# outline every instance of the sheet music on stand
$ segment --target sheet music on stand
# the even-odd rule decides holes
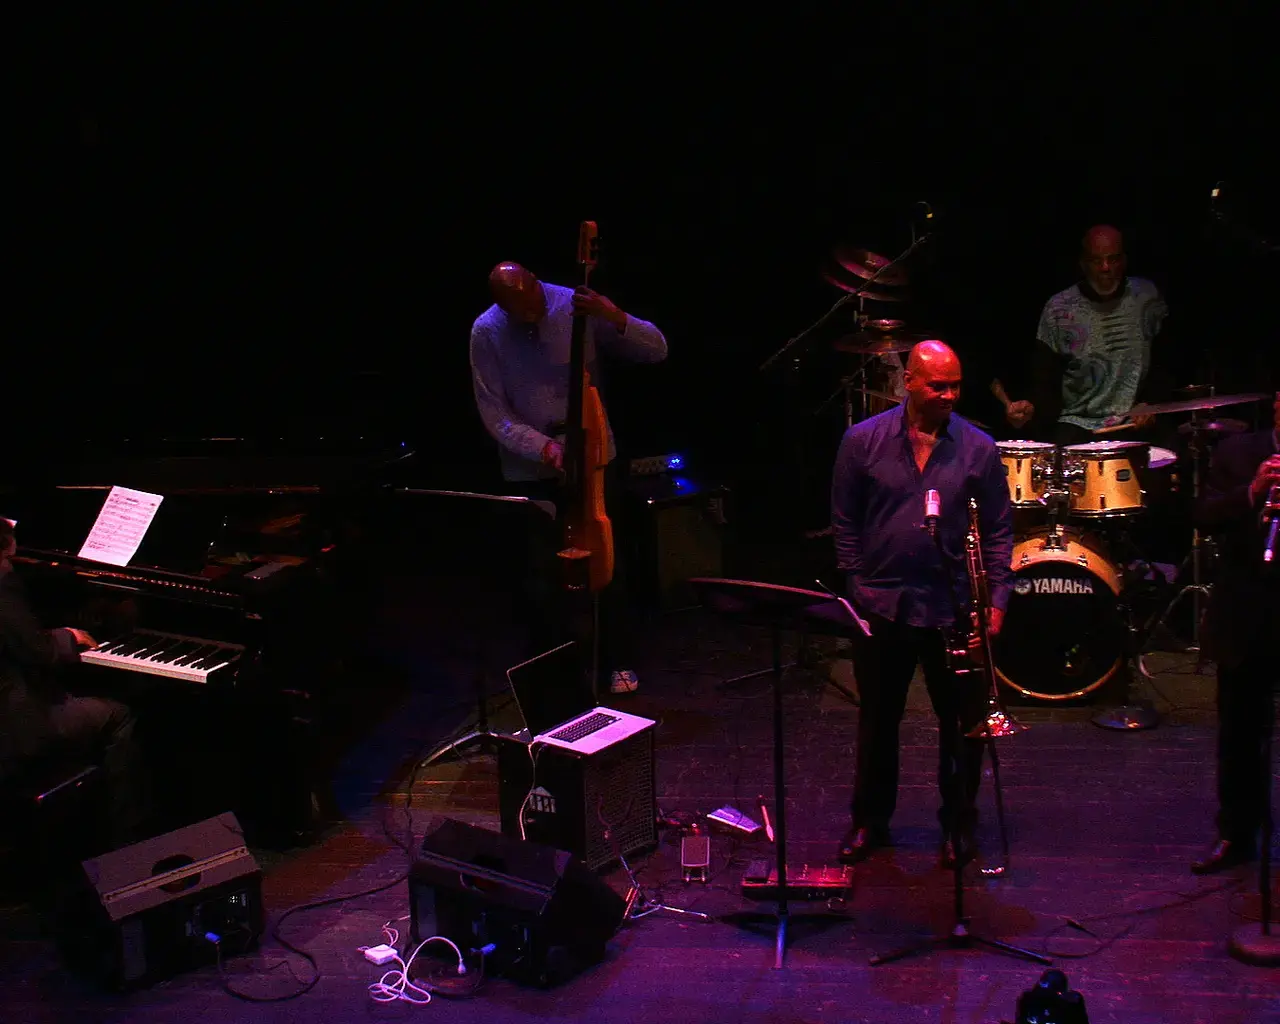
[[[164,496],[113,485],[89,534],[79,552],[79,557],[118,566],[127,566],[139,548]]]

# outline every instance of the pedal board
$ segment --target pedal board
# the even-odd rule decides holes
[[[849,866],[826,866],[814,867],[806,864],[797,872],[787,870],[786,897],[799,901],[820,901],[843,895],[852,888],[853,868]],[[779,896],[776,867],[772,863],[762,860],[749,862],[742,881],[742,896],[755,899],[775,899]]]

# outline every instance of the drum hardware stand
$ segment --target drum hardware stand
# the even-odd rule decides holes
[[[1144,639],[1137,661],[1140,673],[1150,681],[1152,677],[1145,664],[1146,645],[1155,634],[1167,627],[1168,619],[1183,598],[1190,593],[1192,602],[1192,642],[1186,649],[1197,653],[1197,673],[1201,670],[1205,661],[1201,641],[1201,599],[1211,599],[1213,585],[1204,581],[1203,551],[1210,544],[1197,527],[1193,527],[1191,550],[1180,567],[1180,573],[1190,563],[1192,582],[1181,587],[1170,601]],[[1193,412],[1191,422],[1191,440],[1188,446],[1192,456],[1192,496],[1193,506],[1201,497],[1204,443],[1198,414]]]
[[[1029,950],[972,933],[965,913],[963,874],[966,850],[962,847],[963,831],[962,820],[970,805],[966,770],[966,739],[983,738],[992,755],[993,779],[997,794],[997,810],[999,815],[1007,865],[1008,851],[1007,838],[1003,825],[1003,803],[999,796],[998,760],[995,751],[994,737],[1009,732],[993,728],[993,715],[989,713],[987,719],[974,730],[966,732],[957,726],[955,733],[957,746],[956,761],[960,788],[963,798],[961,812],[953,816],[950,834],[953,855],[954,904],[952,929],[944,936],[937,936],[883,955],[875,954],[870,959],[870,965],[877,966],[904,958],[917,952],[930,951],[939,947],[970,948],[976,944],[997,952],[1046,965],[1053,964],[1050,959]],[[943,554],[956,607],[956,623],[962,622],[964,613],[956,594],[953,567]],[[1002,712],[1000,718],[1006,728],[1024,729]],[[990,703],[998,708],[994,692],[989,695]],[[989,670],[994,688],[994,665],[988,665]],[[984,656],[990,657],[989,644]],[[941,554],[941,539],[936,537],[939,547]],[[985,634],[985,623],[979,625]]]

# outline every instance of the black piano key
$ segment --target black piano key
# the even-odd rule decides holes
[[[123,656],[130,656],[135,652],[146,646],[152,641],[152,637],[144,635],[135,634],[126,638],[115,647],[111,652]]]
[[[132,652],[131,657],[140,659],[149,657],[163,650],[173,643],[172,638],[164,637],[153,638],[152,642]]]
[[[167,664],[173,664],[180,658],[193,652],[199,645],[195,641],[181,640],[176,642],[165,650],[152,656],[152,660]]]
[[[193,651],[177,659],[172,663],[178,666],[189,667],[196,661],[206,656],[217,649],[217,645],[209,644],[202,644]]]
[[[219,647],[212,652],[192,665],[191,667],[203,669],[211,667],[224,662],[229,661],[232,651],[225,647]]]

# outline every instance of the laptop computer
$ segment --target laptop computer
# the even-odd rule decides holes
[[[605,707],[595,706],[590,687],[584,676],[577,644],[570,642],[508,669],[507,676],[514,696],[532,742],[556,747],[582,755],[589,755],[609,747],[655,724],[654,720]]]

